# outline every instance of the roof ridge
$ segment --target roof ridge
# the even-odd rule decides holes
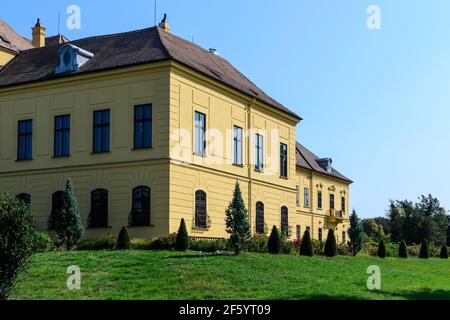
[[[78,39],[72,40],[70,41],[71,43],[74,42],[86,40],[90,40],[98,38],[106,38],[124,35],[137,33],[142,32],[147,30],[151,30],[157,28],[155,27],[147,27],[149,28],[145,28],[134,30],[124,32],[114,33],[109,34],[92,36]]]

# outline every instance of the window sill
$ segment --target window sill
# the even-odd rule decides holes
[[[193,155],[198,157],[205,158],[206,158],[206,154],[203,154],[194,152]]]
[[[192,227],[192,231],[195,232],[206,232],[210,230],[210,228],[204,228],[196,227]]]
[[[233,164],[233,166],[240,168],[244,168],[244,165],[242,164]]]
[[[257,173],[262,173],[260,174],[264,173],[264,170],[258,169],[253,170]]]
[[[135,226],[131,225],[133,226],[128,226],[128,228],[144,228],[155,227],[155,225],[144,225],[140,226],[134,225]]]
[[[31,159],[16,159],[15,162],[28,162],[33,161],[32,157]]]
[[[102,151],[100,152],[91,152],[90,155],[100,155],[109,154],[112,152],[110,151]]]
[[[61,159],[70,158],[71,156],[72,155],[67,155],[65,156],[53,156],[52,159]]]
[[[85,229],[92,230],[107,229],[111,229],[114,227],[108,226],[105,226],[101,227],[88,227]]]
[[[155,148],[152,146],[149,147],[144,147],[140,148],[134,147],[130,150],[134,151],[142,151],[151,150]]]
[[[282,176],[281,176],[278,178],[285,180],[289,180],[288,177]]]

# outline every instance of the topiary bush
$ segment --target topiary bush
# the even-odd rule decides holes
[[[116,249],[119,250],[129,250],[131,246],[130,238],[129,235],[128,231],[126,227],[122,227],[122,228],[119,233],[117,240]]]
[[[281,250],[281,237],[279,232],[276,226],[273,226],[273,228],[270,236],[268,242],[268,249],[269,253],[274,254],[280,254]]]
[[[176,238],[177,234],[171,234],[171,235],[154,239],[151,243],[149,247],[149,250],[173,250],[175,246]]]
[[[399,245],[399,257],[402,258],[406,258],[404,259],[408,258],[407,248],[406,243],[405,241],[401,241]]]
[[[308,256],[312,257],[314,254],[312,243],[309,230],[306,230],[303,236],[301,245],[300,246],[300,255],[303,256]]]
[[[428,244],[426,240],[423,240],[421,244],[419,258],[424,259],[429,259],[430,255],[429,254],[429,249]]]
[[[179,229],[177,235],[175,245],[175,250],[180,251],[186,251],[189,247],[189,238],[184,218],[183,218],[180,223]]]
[[[378,249],[377,256],[381,258],[385,258],[386,256],[386,250],[385,246],[384,241],[381,240],[379,243]]]
[[[448,259],[449,255],[448,249],[447,246],[443,245],[441,249],[440,256],[441,259]]]
[[[337,247],[335,235],[333,229],[329,229],[328,235],[326,240],[324,252],[326,257],[335,257],[337,254]]]
[[[117,242],[117,238],[116,236],[109,233],[108,233],[96,239],[85,239],[81,241],[77,247],[78,252],[79,251],[95,251],[110,250],[114,250],[116,246]]]
[[[250,241],[246,242],[245,246],[244,247],[245,251],[251,252],[254,253],[267,253],[268,251],[268,238],[264,235],[255,235]]]
[[[35,234],[35,242],[34,244],[35,248],[34,250],[39,253],[44,253],[50,251],[55,250],[55,246],[52,240],[48,234],[44,232],[36,231]]]
[[[7,193],[0,193],[0,300],[4,300],[8,298],[12,287],[17,276],[26,266],[29,257],[33,255],[37,249],[38,238],[35,228],[31,208],[23,202],[18,200],[14,195]]]

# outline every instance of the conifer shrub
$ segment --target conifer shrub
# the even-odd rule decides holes
[[[268,242],[268,249],[269,253],[274,254],[280,254],[281,250],[281,245],[282,245],[281,241],[281,237],[279,232],[276,226],[273,226],[273,228],[270,236]]]
[[[421,244],[419,258],[424,259],[429,259],[429,249],[428,244],[426,240],[423,240]]]
[[[180,223],[179,229],[177,235],[175,245],[175,250],[180,251],[186,251],[189,247],[189,238],[184,218],[183,218]]]
[[[338,252],[337,251],[337,247],[335,235],[333,229],[329,229],[328,235],[326,240],[324,252],[326,257],[333,257],[337,256]]]
[[[447,246],[443,245],[441,249],[440,256],[441,259],[448,259],[449,256],[448,251],[448,250]]]
[[[116,249],[119,250],[129,250],[131,246],[131,243],[127,228],[125,227],[123,227],[120,231],[117,240]]]
[[[381,258],[386,258],[386,250],[384,241],[381,240],[379,243],[378,249],[377,256]]]
[[[400,243],[399,248],[399,257],[402,258],[406,258],[404,259],[408,258],[408,256],[406,242],[402,240]]]
[[[303,236],[302,241],[300,247],[300,255],[303,256],[308,256],[312,257],[314,255],[312,243],[309,230],[306,230]]]

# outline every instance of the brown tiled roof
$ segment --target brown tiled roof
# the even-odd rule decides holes
[[[55,76],[54,71],[58,64],[58,50],[61,45],[47,46],[25,51],[8,64],[0,73],[0,88],[10,86],[33,82],[42,81],[79,74],[101,71],[116,68],[167,60],[172,60],[180,63],[209,77],[267,104],[300,120],[300,117],[270,97],[224,59],[190,42],[164,31],[158,27],[124,33],[86,38],[70,42],[70,43],[94,54],[94,57],[81,67],[79,71],[69,74]]]
[[[46,37],[45,41],[45,45],[48,46],[60,44],[67,43],[71,41],[66,37],[64,35],[58,34],[58,35],[47,37]]]
[[[16,53],[22,52],[21,51],[33,48],[31,41],[23,37],[16,32],[10,26],[0,19],[0,47],[1,47]]]
[[[326,175],[343,180],[349,183],[353,183],[353,181],[346,177],[336,170],[332,168],[331,172],[329,172],[320,166],[317,161],[317,160],[321,159],[305,147],[298,142],[296,145],[296,155],[297,167],[303,168]]]

